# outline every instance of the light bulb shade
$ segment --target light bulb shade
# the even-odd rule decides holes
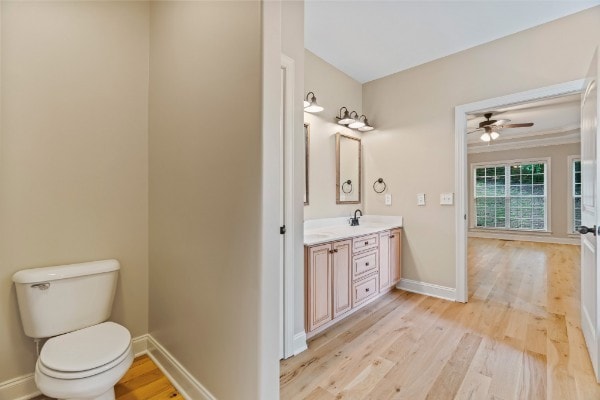
[[[345,106],[340,109],[340,114],[337,118],[338,120],[338,124],[343,125],[347,125],[356,121],[354,119],[350,117],[350,113]],[[343,114],[342,116],[342,110],[345,110]]]
[[[352,129],[357,129],[361,128],[365,126],[365,123],[359,120],[355,120],[354,122],[349,124],[348,127]]]
[[[498,132],[494,131],[493,130],[490,134],[491,140],[495,140],[500,136]]]
[[[491,138],[490,134],[486,132],[485,132],[481,135],[480,139],[485,142],[490,142]]]
[[[323,111],[324,108],[318,105],[316,97],[313,92],[309,92],[306,96],[305,100],[304,101],[304,111],[314,113],[318,112]],[[311,95],[312,93],[312,96],[309,101],[309,95]]]

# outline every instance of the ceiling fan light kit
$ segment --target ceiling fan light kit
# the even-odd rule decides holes
[[[510,120],[508,119],[491,119],[494,113],[488,112],[483,115],[486,119],[478,124],[478,128],[474,130],[466,133],[468,134],[476,132],[483,131],[480,137],[481,141],[487,142],[494,141],[500,137],[499,131],[503,129],[512,128],[532,127],[535,124],[531,122],[527,123],[521,123],[509,124]]]

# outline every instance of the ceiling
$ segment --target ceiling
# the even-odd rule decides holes
[[[467,142],[470,148],[491,147],[498,144],[525,140],[529,143],[533,140],[546,140],[551,137],[555,139],[570,137],[579,137],[580,115],[580,95],[576,94],[538,101],[492,110],[488,110],[467,116],[467,132],[471,132],[478,127],[479,122],[484,121],[483,113],[488,112],[493,112],[492,119],[509,119],[511,123],[519,123],[534,122],[533,127],[504,129],[500,131],[500,137],[495,141],[486,144],[480,140],[481,132],[469,133]],[[490,148],[486,151],[494,150]]]
[[[508,1],[479,0],[461,1],[448,0],[444,1],[393,1],[305,0],[305,47],[318,56],[358,81],[362,83],[395,73],[481,44],[599,5],[600,0],[582,1],[573,0],[569,1],[524,0]]]

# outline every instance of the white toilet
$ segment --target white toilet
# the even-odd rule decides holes
[[[60,399],[85,400],[115,400],[114,386],[128,370],[134,359],[130,332],[124,327],[112,322],[105,322],[110,316],[116,286],[119,264],[117,260],[100,261],[68,265],[22,270],[13,275],[23,327],[26,335],[36,339],[49,338],[43,347],[36,363],[35,380],[38,389],[47,396]]]

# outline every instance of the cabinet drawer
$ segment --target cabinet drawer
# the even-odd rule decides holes
[[[378,234],[364,236],[357,238],[353,238],[353,252],[355,253],[364,251],[370,249],[376,248],[378,245]]]
[[[353,257],[352,269],[353,279],[359,278],[373,272],[377,270],[378,266],[378,254],[377,250],[369,252],[363,254],[357,255]]]
[[[358,305],[377,295],[378,293],[378,287],[379,283],[377,273],[367,278],[353,283],[353,307]]]

